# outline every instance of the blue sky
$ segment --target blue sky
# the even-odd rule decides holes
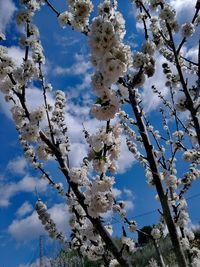
[[[9,106],[4,102],[3,95],[0,93],[0,120],[1,124],[0,133],[1,146],[0,151],[0,249],[0,267],[24,267],[38,259],[39,254],[38,243],[39,235],[44,235],[45,244],[44,255],[49,256],[54,256],[56,245],[46,237],[34,211],[34,206],[37,199],[35,192],[35,186],[39,194],[46,203],[60,230],[68,231],[67,217],[68,213],[64,200],[56,195],[52,189],[44,182],[38,179],[39,175],[29,167],[23,156],[18,140],[17,133],[9,111]],[[81,158],[87,154],[87,145],[83,142],[82,127],[82,121],[85,127],[93,131],[100,124],[89,115],[89,107],[94,98],[90,85],[90,76],[93,70],[89,61],[89,51],[86,37],[68,28],[63,29],[58,25],[56,15],[45,5],[33,20],[39,28],[46,59],[46,64],[45,68],[47,80],[52,84],[55,89],[64,89],[68,97],[67,118],[71,143],[71,165],[76,166],[81,162]],[[142,168],[128,151],[124,144],[122,148],[122,156],[120,160],[120,172],[116,177],[116,192],[118,199],[122,198],[127,201],[127,214],[130,219],[138,215],[157,209],[160,205],[155,199],[155,191],[148,186]],[[14,56],[19,65],[25,51],[16,46],[21,32],[15,26],[14,15],[18,8],[18,1],[8,0],[0,0],[0,31],[6,33],[7,39],[6,44],[9,48],[9,53]],[[127,28],[126,42],[131,42],[133,49],[138,49],[143,39],[142,31],[136,29],[134,18],[134,11],[128,1],[119,0],[119,8],[125,17]],[[144,100],[144,106],[152,123],[156,125],[160,119],[156,114],[160,101],[153,95],[149,99],[149,85],[159,80],[159,84],[162,88],[164,83],[160,65],[157,65],[155,77],[150,79],[148,84],[145,84],[143,92]],[[200,220],[199,200],[200,184],[198,180],[188,193],[187,197],[197,195],[188,202],[191,220],[194,225],[198,224]],[[193,0],[181,1],[170,0],[177,9],[179,21],[189,21],[192,15],[192,9],[187,8],[194,5]],[[159,216],[157,211],[136,218],[139,226],[155,224]],[[36,105],[40,96],[39,90],[36,86],[29,91],[30,106]],[[57,181],[65,182],[59,174],[55,163],[50,162],[46,167],[51,171],[53,178]],[[186,49],[189,56],[195,58],[195,47],[190,43]],[[62,11],[66,10],[65,1],[56,1],[57,10]],[[121,223],[115,223],[116,233],[120,233]],[[178,163],[178,169],[181,174],[184,166]],[[158,64],[162,64],[162,59],[158,57]],[[165,87],[162,92],[167,95]],[[48,99],[53,102],[51,94]]]

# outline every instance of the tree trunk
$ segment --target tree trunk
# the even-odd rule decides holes
[[[146,126],[143,120],[141,111],[138,105],[132,88],[129,88],[129,97],[131,105],[137,121],[137,125],[139,129],[140,134],[142,138],[144,147],[146,151],[147,157],[147,159],[149,163],[153,178],[154,183],[160,200],[163,212],[163,215],[165,219],[173,246],[177,261],[179,267],[187,267],[186,259],[182,249],[175,224],[173,220],[168,202],[168,198],[164,191],[163,186],[161,180],[160,174],[157,163],[154,153],[153,147],[148,136]]]

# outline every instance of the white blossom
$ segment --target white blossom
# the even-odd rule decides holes
[[[119,265],[118,261],[116,259],[112,259],[109,264],[109,267],[118,267]]]
[[[154,227],[151,232],[151,236],[152,235],[154,239],[160,239],[161,235],[161,233],[159,229],[155,227]]]
[[[193,24],[191,23],[186,23],[182,25],[182,30],[181,28],[183,37],[188,38],[189,37],[194,33],[195,29]]]
[[[58,19],[60,26],[64,28],[66,24],[70,23],[70,22],[72,19],[72,14],[70,12],[66,11],[62,13],[58,16]]]

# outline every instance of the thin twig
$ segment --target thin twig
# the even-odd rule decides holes
[[[44,1],[47,3],[47,4],[53,11],[57,16],[58,18],[60,14],[60,12],[58,12],[54,6],[47,0]]]
[[[178,55],[184,43],[185,43],[187,39],[188,38],[184,37],[178,47],[177,51],[177,55]],[[192,23],[193,25],[198,15],[199,9],[200,8],[196,8],[196,10],[192,20]]]
[[[197,139],[200,146],[200,128],[199,121],[196,115],[197,112],[195,108],[194,109],[194,104],[190,94],[188,90],[186,81],[184,79],[181,67],[179,61],[178,55],[176,50],[174,41],[172,33],[170,26],[166,20],[166,24],[170,38],[172,45],[173,52],[174,54],[176,67],[179,75],[182,86],[187,102],[187,109],[190,111],[191,115],[194,125],[195,131],[196,129]]]
[[[43,91],[43,95],[45,106],[45,108],[47,119],[50,132],[52,142],[55,146],[55,141],[54,137],[53,128],[51,124],[50,118],[48,110],[48,106],[46,92],[46,88],[44,80],[44,77],[42,72],[41,63],[39,63],[39,68],[41,80],[42,87]]]

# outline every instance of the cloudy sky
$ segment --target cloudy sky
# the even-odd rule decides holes
[[[69,233],[68,218],[68,211],[64,201],[53,192],[45,182],[40,180],[37,172],[33,171],[27,163],[20,148],[16,131],[10,115],[9,106],[5,102],[2,94],[0,94],[0,138],[1,142],[0,155],[0,246],[1,253],[0,265],[7,267],[38,267],[39,243],[39,235],[44,236],[44,254],[48,257],[55,257],[55,244],[47,238],[34,210],[34,206],[37,199],[37,193],[45,201],[53,218],[56,222],[59,230]],[[83,140],[82,123],[84,123],[84,127],[92,132],[99,126],[98,122],[90,116],[90,105],[93,100],[94,96],[90,87],[90,77],[93,71],[89,59],[89,51],[86,37],[73,31],[68,27],[62,29],[58,24],[55,14],[45,5],[35,17],[34,21],[39,28],[46,58],[46,64],[45,69],[47,80],[52,83],[54,89],[61,89],[65,91],[68,99],[67,108],[67,120],[71,145],[70,160],[72,166],[78,166],[82,158],[87,155],[87,146]],[[118,199],[125,199],[127,206],[127,214],[130,219],[138,215],[137,222],[140,227],[155,223],[158,217],[156,210],[160,206],[155,199],[155,191],[149,188],[146,182],[143,171],[128,151],[125,144],[125,137],[122,138],[122,152],[119,162],[120,171],[116,178],[114,193]],[[16,28],[14,17],[19,7],[18,0],[0,0],[0,31],[6,34],[9,54],[15,58],[17,64],[21,63],[25,52],[17,45],[21,30]],[[158,119],[155,113],[160,101],[153,94],[149,97],[149,87],[159,80],[159,86],[167,96],[167,91],[164,85],[164,77],[161,71],[161,66],[163,59],[158,57],[155,76],[145,84],[143,93],[144,99],[143,104],[153,123]],[[143,36],[140,25],[135,26],[134,17],[135,13],[128,1],[119,0],[119,6],[126,19],[127,30],[126,41],[130,43],[134,49],[139,49]],[[178,21],[191,21],[194,0],[171,0],[178,13]],[[192,198],[189,202],[189,207],[192,223],[197,225],[200,220],[200,214],[198,206],[198,198]],[[34,87],[27,91],[30,109],[41,103],[41,93],[39,89]],[[49,162],[48,168],[56,181],[64,182],[63,177],[58,176],[58,170],[55,163]],[[190,44],[186,49],[188,57],[195,59],[198,49]],[[200,193],[200,184],[199,182],[189,191],[188,196],[192,196]],[[65,1],[59,1],[56,5],[58,10],[62,11],[66,10]],[[120,223],[114,222],[115,231],[119,234]],[[49,102],[53,101],[53,97],[49,94]],[[141,215],[149,212],[149,214]]]

